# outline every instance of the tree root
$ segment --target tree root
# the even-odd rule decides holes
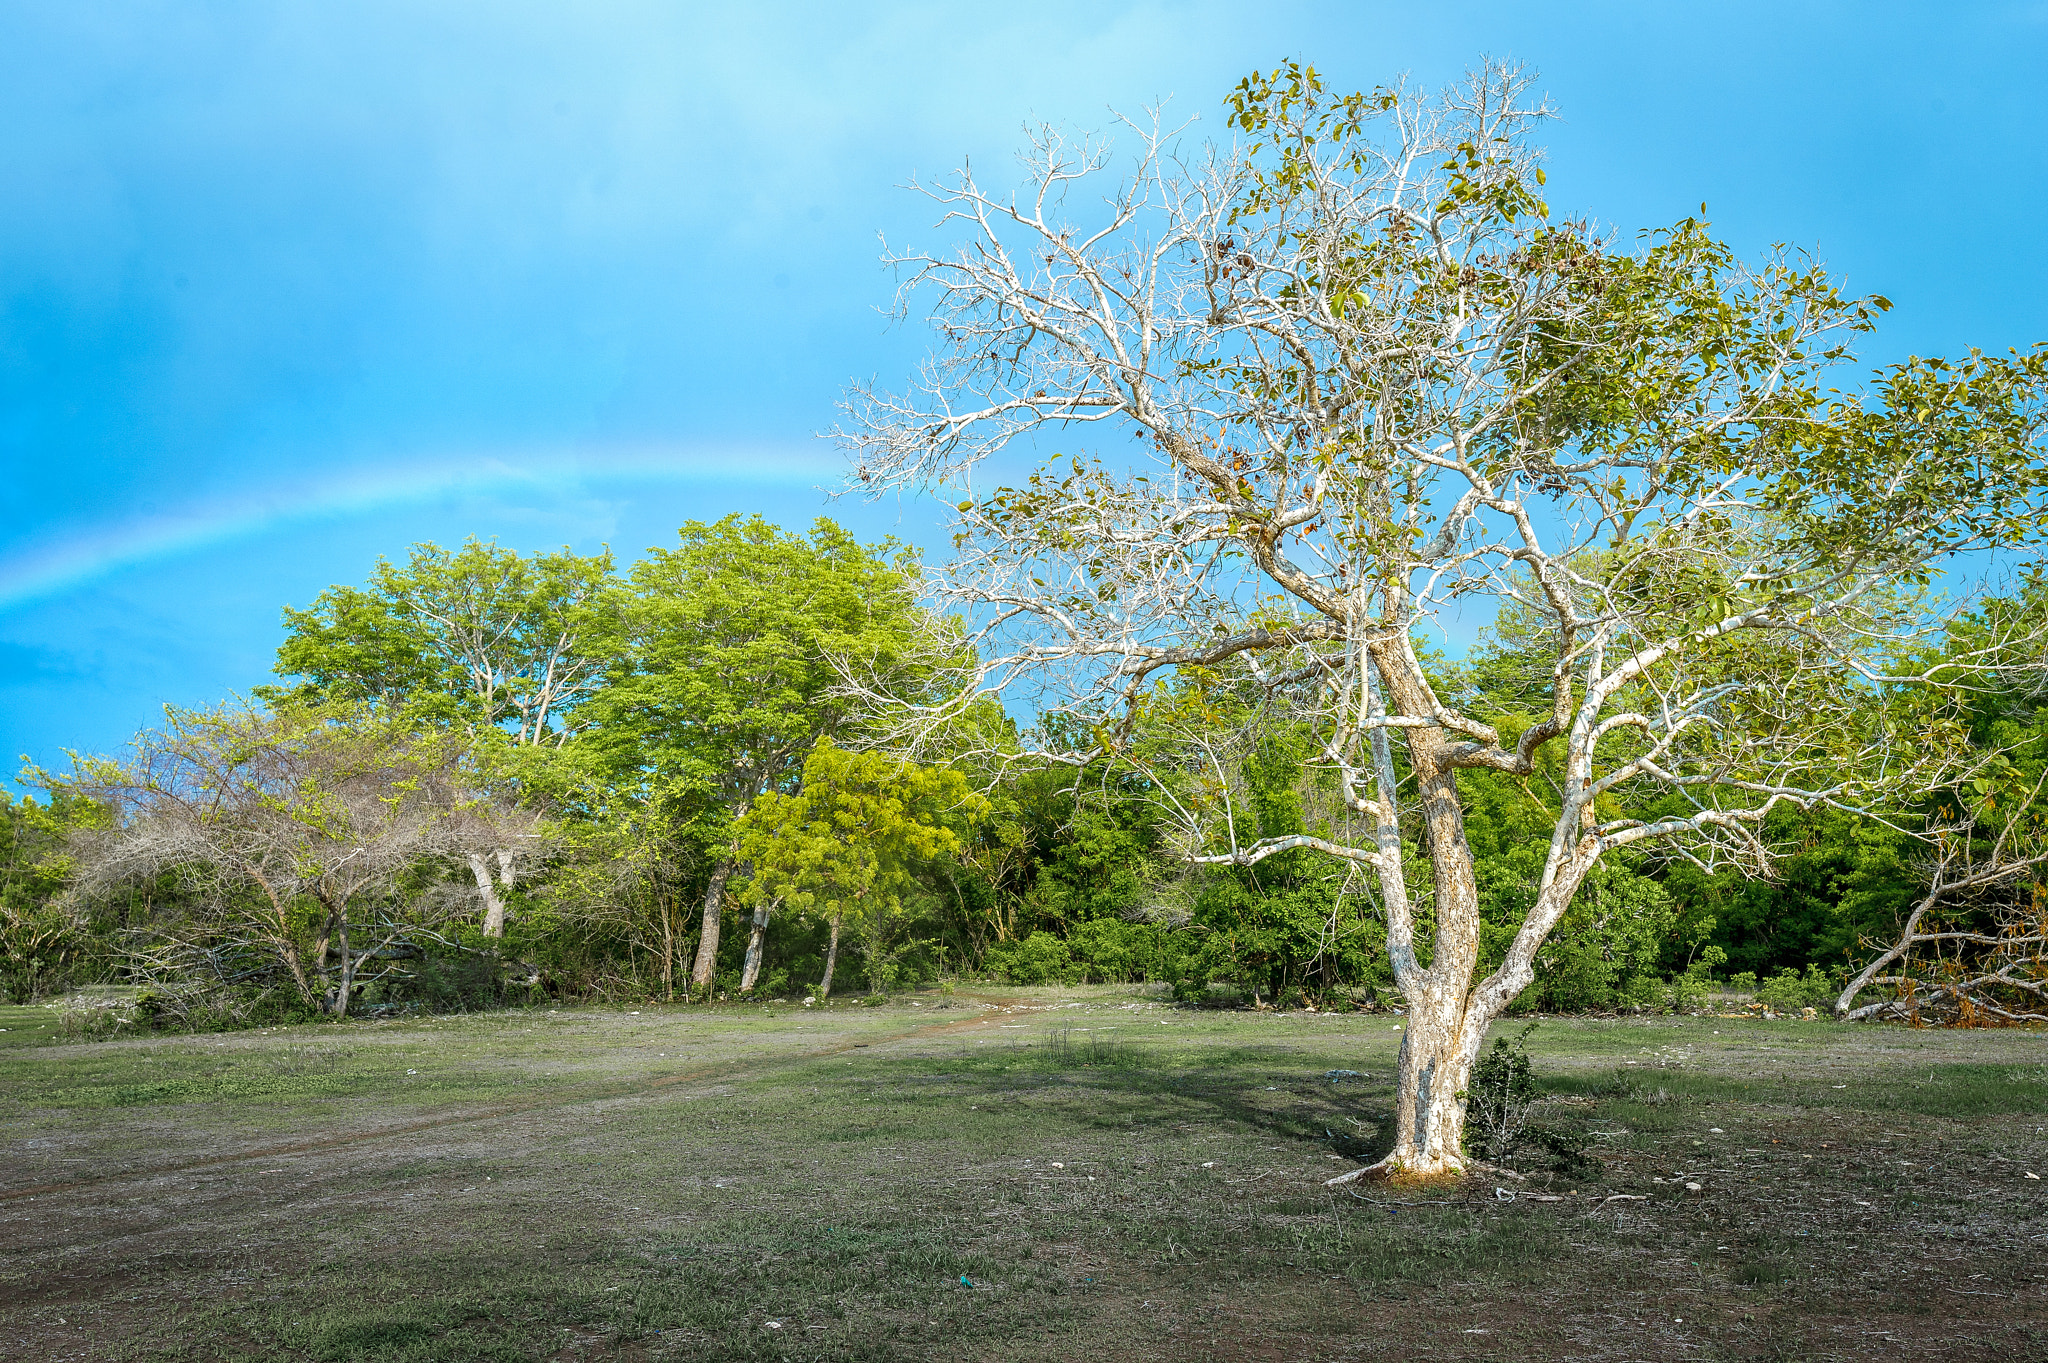
[[[1526,1182],[1528,1175],[1476,1160],[1467,1160],[1439,1174],[1425,1175],[1413,1175],[1418,1182],[1436,1182],[1459,1181],[1469,1178],[1473,1173],[1483,1173]],[[1391,1178],[1409,1172],[1401,1161],[1390,1155],[1377,1161],[1326,1180],[1324,1186],[1332,1187],[1345,1185],[1360,1179],[1375,1176]]]

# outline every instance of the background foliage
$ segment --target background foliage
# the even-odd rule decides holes
[[[782,997],[817,989],[836,921],[846,923],[839,972],[882,991],[961,974],[1017,983],[1155,981],[1189,1003],[1367,1006],[1391,1001],[1381,916],[1368,883],[1303,850],[1244,868],[1191,868],[1169,841],[1160,790],[1129,774],[1004,761],[1019,718],[987,714],[971,749],[915,767],[861,755],[862,722],[833,690],[845,667],[880,665],[914,688],[918,661],[946,631],[915,606],[915,564],[894,544],[862,546],[825,521],[802,537],[750,520],[684,527],[680,545],[621,575],[605,560],[515,556],[492,545],[414,549],[404,573],[381,564],[365,588],[335,588],[308,610],[291,610],[268,705],[342,724],[409,727],[458,741],[476,791],[542,815],[550,841],[511,884],[504,937],[480,937],[481,901],[462,864],[427,857],[391,891],[433,902],[445,928],[355,994],[353,1010],[454,1009],[548,997],[677,998],[700,940],[707,887],[723,862],[734,881],[717,914],[734,929],[771,899],[756,994]],[[1649,856],[1600,866],[1547,946],[1518,1010],[1658,1009],[1695,1003],[1716,985],[1750,989],[1777,1008],[1825,1006],[1852,964],[1895,929],[1924,873],[1904,827],[1832,811],[1781,811],[1767,830],[1780,855],[1774,878]],[[229,1025],[306,1007],[279,994],[175,1007],[142,962],[174,922],[189,946],[204,882],[166,873],[106,893],[83,893],[78,856],[115,816],[74,776],[41,772],[46,794],[0,804],[0,985],[16,1003],[83,985],[152,983],[140,1013],[166,1023]],[[1480,772],[1463,778],[1487,926],[1483,965],[1495,961],[1533,896],[1551,816],[1543,781]],[[1302,735],[1266,730],[1227,773],[1235,806],[1260,838],[1314,829],[1328,801]],[[2048,725],[2030,688],[1980,693],[1973,734],[2022,784],[2048,766]],[[1478,708],[1509,732],[1531,711],[1511,628],[1442,670],[1444,686],[1485,700]],[[716,946],[707,996],[736,996],[749,934],[728,930]],[[468,622],[438,623],[407,604],[429,568],[441,598],[483,603]],[[1987,611],[2038,610],[2044,588],[2036,580]],[[551,664],[574,679],[535,704]],[[806,770],[837,773],[806,803]],[[1927,813],[1958,793],[1929,793]]]

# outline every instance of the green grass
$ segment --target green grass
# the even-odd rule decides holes
[[[25,1005],[0,1005],[0,1051],[48,1044],[57,1036],[56,1007],[38,1003]]]
[[[1529,1044],[1558,1118],[1592,1147],[1586,1168],[1448,1193],[1323,1186],[1384,1132],[1399,1020],[1181,1011],[1129,991],[990,991],[985,1005],[774,1010],[585,1009],[10,1050],[0,1054],[6,1189],[43,1191],[1,1202],[0,1356],[186,1360],[713,1359],[1547,1357],[1574,1354],[1626,1318],[1635,1357],[1939,1357],[1938,1340],[1969,1337],[1981,1356],[2022,1356],[2043,1317],[2035,1261],[2048,1116],[2037,1035],[1928,1033],[1680,1019],[1545,1021]]]

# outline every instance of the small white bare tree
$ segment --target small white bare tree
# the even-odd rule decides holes
[[[1459,1172],[1467,1079],[1489,1025],[1532,979],[1535,956],[1599,857],[1656,842],[1697,858],[1768,862],[1760,823],[1778,804],[1859,806],[1888,791],[1944,781],[1968,753],[1935,692],[2021,640],[1917,662],[1945,619],[1929,583],[1969,555],[2033,544],[2040,524],[2042,354],[1907,364],[1878,376],[1867,398],[1825,391],[1823,374],[1888,303],[1845,296],[1818,265],[1787,249],[1747,265],[1691,219],[1623,248],[1586,222],[1551,219],[1532,133],[1546,115],[1518,69],[1491,65],[1450,90],[1330,94],[1313,69],[1292,65],[1246,80],[1228,101],[1235,144],[1194,146],[1157,122],[1125,125],[1137,153],[1118,174],[1108,143],[1035,133],[1015,192],[987,190],[969,171],[925,192],[963,239],[950,253],[896,254],[905,309],[928,302],[937,350],[908,393],[856,388],[841,428],[857,489],[938,490],[958,506],[957,556],[933,584],[977,650],[954,709],[898,709],[906,737],[994,690],[1037,713],[1043,758],[1141,763],[1179,803],[1196,860],[1242,866],[1296,847],[1366,869],[1382,902],[1390,961],[1408,1009],[1391,1168],[1426,1177]],[[1201,742],[1163,758],[1144,720],[1218,678],[1265,692],[1264,712],[1310,730],[1343,815],[1303,835],[1240,837],[1221,778],[1197,782]],[[1481,922],[1458,773],[1530,774],[1542,760],[1561,774],[1540,891],[1498,969],[1475,981]],[[1546,693],[1526,725],[1493,724],[1483,702],[1441,688],[1417,641],[1484,623],[1508,604]],[[986,472],[1059,440],[1061,452],[1001,479]],[[1142,440],[1142,458],[1099,452],[1110,438]]]
[[[51,781],[106,807],[110,824],[76,833],[77,893],[88,894],[173,872],[193,891],[191,921],[162,925],[141,956],[176,967],[225,957],[252,963],[253,976],[279,970],[302,1000],[338,1016],[346,1013],[355,992],[437,939],[469,905],[411,882],[436,865],[451,868],[482,850],[538,840],[538,819],[480,794],[453,734],[420,729],[391,713],[338,704],[261,710],[233,704],[209,711],[168,710],[166,728],[139,735],[129,760],[81,759],[71,778]]]

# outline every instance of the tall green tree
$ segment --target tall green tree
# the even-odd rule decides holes
[[[715,973],[726,889],[740,861],[729,846],[730,827],[769,792],[792,792],[800,785],[804,761],[820,741],[858,730],[865,712],[847,683],[857,677],[867,693],[915,691],[924,673],[929,624],[916,602],[916,561],[893,541],[869,547],[822,517],[805,536],[784,532],[756,515],[683,525],[676,547],[652,549],[632,570],[611,654],[621,660],[616,676],[584,706],[592,727],[593,757],[607,781],[647,811],[663,809],[687,824],[709,863],[691,986],[708,990]]]
[[[610,551],[581,556],[567,549],[521,556],[514,551],[473,539],[454,551],[429,543],[413,546],[403,567],[381,559],[364,587],[329,587],[307,609],[285,608],[286,639],[279,649],[276,672],[298,683],[289,689],[299,699],[377,700],[503,729],[515,744],[561,744],[578,730],[577,709],[602,682],[609,659],[600,647],[615,569]]]
[[[93,954],[96,946],[90,923],[62,898],[71,873],[67,842],[73,831],[103,822],[103,809],[60,788],[40,803],[28,795],[17,799],[0,791],[0,990],[15,1003],[24,1003],[64,981],[65,976]]]

